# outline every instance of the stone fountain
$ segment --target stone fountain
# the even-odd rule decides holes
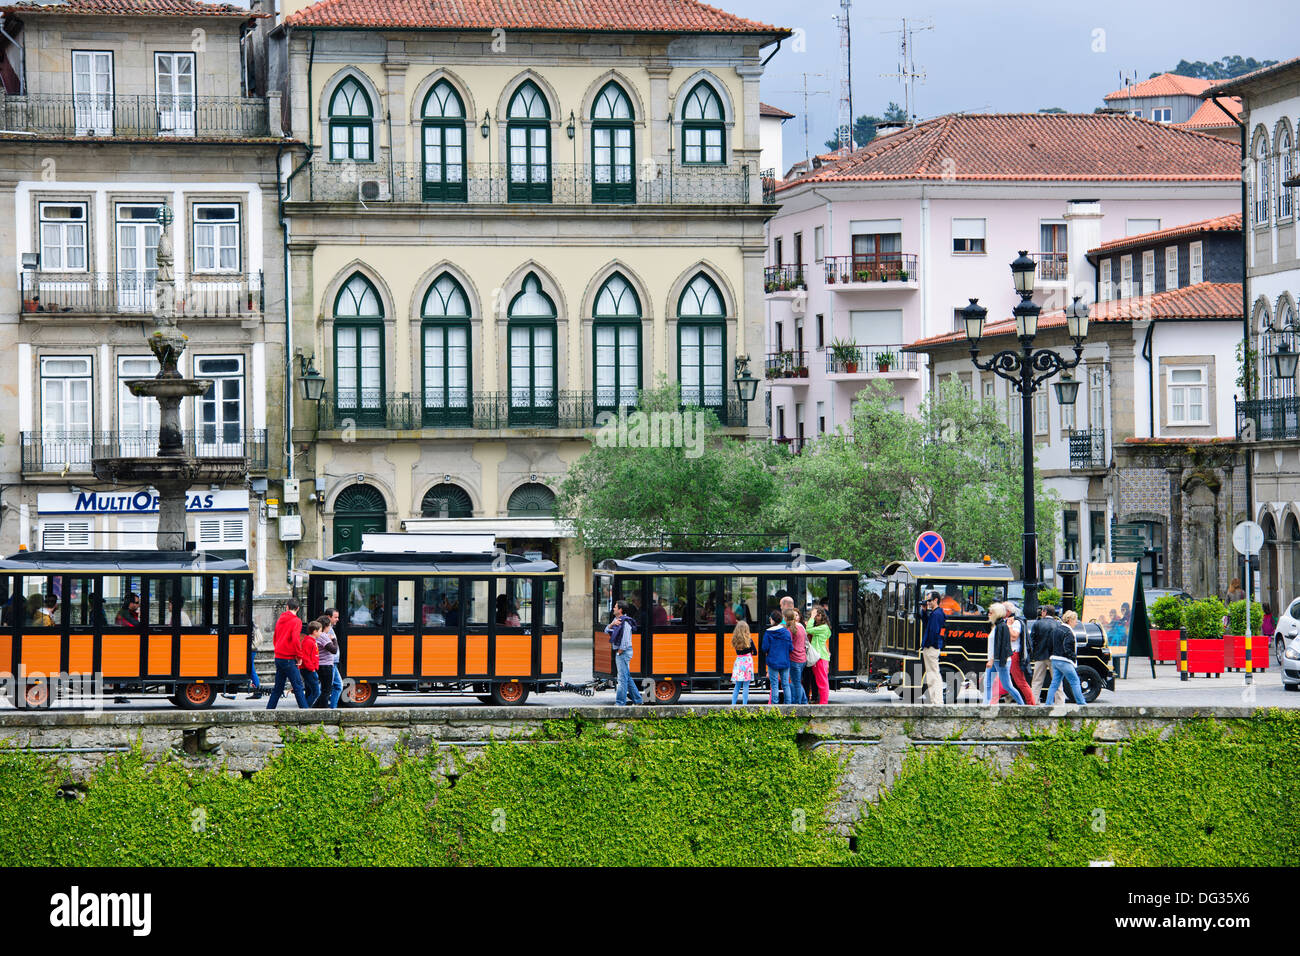
[[[157,452],[152,456],[126,456],[100,455],[97,448],[92,467],[97,479],[115,484],[151,484],[158,492],[158,525],[156,547],[163,551],[181,551],[186,549],[186,494],[192,486],[246,479],[249,461],[243,456],[198,457],[196,442],[187,442],[181,427],[181,400],[202,395],[213,385],[211,380],[185,379],[177,368],[189,338],[179,330],[175,313],[176,296],[173,253],[169,227],[173,217],[170,209],[164,205],[157,214],[161,228],[156,257],[157,264],[153,329],[147,338],[161,369],[154,379],[131,380],[124,383],[133,395],[156,398],[160,408]]]

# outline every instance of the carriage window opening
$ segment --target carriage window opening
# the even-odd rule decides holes
[[[457,578],[439,577],[423,577],[421,585],[422,592],[421,615],[424,628],[448,628],[454,630],[459,626],[459,583]]]
[[[463,609],[466,624],[470,626],[486,626],[491,622],[493,613],[489,592],[489,581],[482,579],[473,579],[465,583],[464,592],[465,607]]]
[[[210,617],[204,615],[203,600],[204,588],[202,576],[190,575],[180,576],[181,606],[180,626],[185,627],[210,627]]]
[[[396,602],[394,624],[398,626],[413,626],[415,618],[415,581],[411,579],[398,579],[396,590]]]
[[[532,606],[531,597],[531,580],[524,578],[509,578],[501,577],[496,579],[493,618],[494,622],[498,629],[523,627],[531,623]]]
[[[855,616],[857,593],[857,578],[844,577],[839,579],[838,586],[839,626],[847,628],[852,627]]]
[[[106,575],[103,580],[103,613],[109,626],[136,628],[140,623],[142,579],[139,575]]]
[[[827,577],[804,577],[796,580],[802,593],[802,600],[796,599],[796,604],[804,615],[806,626],[808,617],[811,613],[811,608],[818,605],[828,605],[829,591]]]
[[[635,628],[639,630],[642,616],[641,609],[642,578],[615,577],[613,583],[613,599],[610,606],[610,610],[606,617],[606,625],[612,617],[613,604],[620,600],[626,601],[631,609],[631,615],[635,622]]]
[[[341,619],[346,620],[351,626],[374,627],[382,627],[384,619],[384,577],[353,577],[348,579],[347,610],[340,608]]]
[[[64,576],[61,579],[61,589],[57,594],[60,607],[67,604],[70,628],[75,629],[93,628],[96,624],[93,612],[93,578]]]
[[[543,627],[553,628],[558,626],[559,616],[559,580],[549,578],[542,581],[543,606]]]
[[[614,579],[607,574],[603,574],[596,579],[596,600],[592,602],[596,610],[596,617],[591,623],[594,628],[601,628],[608,624],[614,605]]]
[[[231,626],[247,629],[251,628],[252,618],[252,579],[246,575],[235,578],[235,600],[232,605],[230,621]]]
[[[319,596],[319,606],[308,609],[313,613],[319,612],[316,616],[324,615],[329,607],[340,611],[340,618],[344,618],[343,609],[339,607],[338,596],[338,582],[334,579],[327,578],[320,581]]]
[[[172,612],[173,594],[172,579],[168,577],[154,577],[146,580],[148,602],[144,610],[147,625],[151,628],[171,629],[172,625]]]
[[[720,617],[726,628],[733,627],[736,619],[735,611],[724,594],[719,594],[720,580],[712,578],[695,580],[695,590],[694,605],[689,607],[683,599],[681,620],[685,622],[689,621],[699,630],[714,630]]]
[[[905,585],[904,596],[904,604],[901,612],[906,615],[912,615],[915,611],[915,607],[913,598],[914,586],[911,582]]]
[[[754,631],[761,632],[766,625],[760,625],[757,616],[757,596],[758,588],[757,579],[753,577],[727,577],[722,579],[722,598],[725,608],[730,608],[733,620],[745,620]],[[724,626],[726,620],[724,609]]]
[[[0,626],[13,626],[15,623],[13,619],[14,615],[14,606],[10,599],[10,577],[6,575],[0,575]]]
[[[684,577],[657,576],[651,579],[651,603],[648,617],[653,625],[663,627],[672,624],[681,624],[687,619],[685,613],[688,596],[688,579]],[[696,621],[713,621],[713,593],[703,590],[704,582],[697,582],[697,603],[700,607],[700,613]]]
[[[61,623],[56,591],[60,587],[59,579],[54,576],[41,576],[27,575],[22,578],[22,610],[21,619],[27,629],[57,629]]]

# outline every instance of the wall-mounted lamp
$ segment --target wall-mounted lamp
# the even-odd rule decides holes
[[[299,361],[300,371],[300,379],[303,395],[307,401],[318,402],[322,400],[325,386],[325,377],[314,367],[314,354],[308,358],[300,353],[297,357]]]
[[[490,113],[485,110],[484,117],[480,128],[481,136],[486,139],[490,136]]]
[[[567,135],[570,140],[575,139],[575,117],[573,111],[571,111],[567,127],[566,128]]]

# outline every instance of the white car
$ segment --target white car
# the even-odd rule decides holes
[[[1290,602],[1286,609],[1276,620],[1272,652],[1276,663],[1281,667],[1286,647],[1295,638],[1300,635],[1300,597]]]

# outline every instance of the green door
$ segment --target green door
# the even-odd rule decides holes
[[[335,502],[333,545],[333,554],[361,551],[362,545],[362,534],[369,532],[386,532],[386,505],[382,494],[375,488],[365,485],[354,485],[341,492]]]

